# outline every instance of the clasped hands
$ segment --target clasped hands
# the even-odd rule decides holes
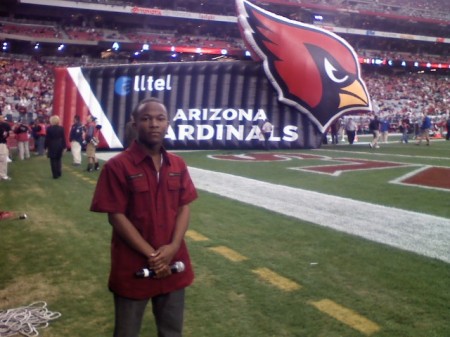
[[[172,260],[177,250],[173,246],[169,244],[170,245],[165,245],[154,251],[147,259],[148,264],[149,268],[153,270],[156,274],[155,279],[161,279],[166,277],[172,274],[171,268],[169,264]]]

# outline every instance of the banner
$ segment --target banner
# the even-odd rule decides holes
[[[109,149],[121,149],[124,142],[125,126],[129,120],[132,110],[142,99],[152,96],[161,99],[167,107],[170,114],[170,126],[166,139],[166,147],[170,149],[261,149],[260,128],[266,117],[274,126],[270,141],[272,148],[292,149],[297,148],[317,148],[321,145],[322,133],[307,115],[301,113],[293,107],[280,102],[276,92],[266,76],[261,63],[250,61],[234,61],[232,62],[194,62],[141,64],[93,67],[57,68],[54,98],[54,113],[60,116],[67,133],[74,116],[78,114],[83,122],[88,114],[92,114],[102,126],[100,148]]]

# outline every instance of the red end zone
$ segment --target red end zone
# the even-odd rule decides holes
[[[427,167],[424,169],[422,169],[414,174],[398,181],[400,183],[424,187],[437,188],[450,191],[450,168],[438,167]]]

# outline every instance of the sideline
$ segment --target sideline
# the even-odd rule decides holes
[[[308,222],[333,229],[370,240],[450,263],[450,219],[409,211],[369,203],[291,187],[268,183],[252,179],[197,168],[189,167],[190,174],[197,188],[215,194],[296,218]],[[107,160],[116,153],[103,153],[98,155],[99,159]]]

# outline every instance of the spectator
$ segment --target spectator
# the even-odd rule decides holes
[[[356,134],[358,128],[357,124],[353,119],[352,117],[349,117],[345,125],[345,128],[349,144],[351,145],[354,143]]]
[[[45,142],[47,125],[45,124],[44,117],[38,117],[38,122],[34,124],[33,129],[33,131],[36,135],[36,143],[37,155],[42,156],[45,154]]]
[[[408,118],[407,117],[402,120],[402,122],[400,128],[399,127],[401,134],[402,132],[401,142],[407,144],[409,139],[410,127],[411,129],[410,123]]]
[[[71,151],[72,155],[73,163],[74,166],[80,166],[82,162],[82,158],[81,154],[84,137],[85,130],[84,126],[80,123],[80,118],[77,114],[73,119],[73,123],[70,130],[69,139],[71,147]]]
[[[265,119],[261,128],[261,131],[263,135],[264,139],[264,146],[266,150],[269,150],[270,148],[270,144],[269,140],[271,136],[273,130],[273,126],[268,119]]]
[[[16,136],[17,144],[19,152],[19,158],[20,160],[29,159],[30,157],[30,149],[29,145],[30,135],[30,126],[26,125],[21,119],[16,126],[14,128],[14,132]]]
[[[45,142],[45,147],[47,150],[47,156],[50,160],[51,170],[53,179],[57,179],[61,177],[62,173],[62,158],[63,154],[66,149],[66,139],[63,127],[59,125],[60,121],[58,116],[50,116],[50,125],[46,131]]]
[[[416,145],[420,145],[424,137],[426,140],[426,145],[429,146],[430,144],[429,133],[432,125],[431,124],[431,120],[427,113],[424,113],[421,126],[420,127],[420,135],[416,144]]]
[[[450,114],[449,114],[446,121],[446,130],[447,128],[446,139],[447,141],[450,140]]]
[[[390,125],[389,121],[387,117],[384,117],[382,121],[380,123],[380,132],[381,140],[383,143],[387,143],[388,141],[388,137],[389,133]]]
[[[99,143],[99,132],[101,128],[101,125],[97,125],[95,116],[89,115],[87,119],[87,123],[84,128],[85,130],[85,139],[84,139],[86,146],[86,154],[88,158],[88,162],[87,169],[88,172],[92,172],[95,170],[99,170],[99,164],[98,159],[96,155],[96,149]]]
[[[379,148],[378,141],[379,141],[380,133],[380,122],[377,115],[375,115],[373,119],[370,121],[369,125],[369,129],[373,136],[373,139],[371,143],[369,143],[369,146],[372,148]]]
[[[12,180],[8,175],[8,169],[9,151],[7,145],[7,139],[11,130],[10,124],[6,122],[4,116],[0,114],[0,180]]]
[[[331,124],[330,129],[331,137],[331,141],[333,145],[337,145],[339,142],[338,137],[339,139],[338,133],[340,126],[341,122],[340,119],[337,119]]]

